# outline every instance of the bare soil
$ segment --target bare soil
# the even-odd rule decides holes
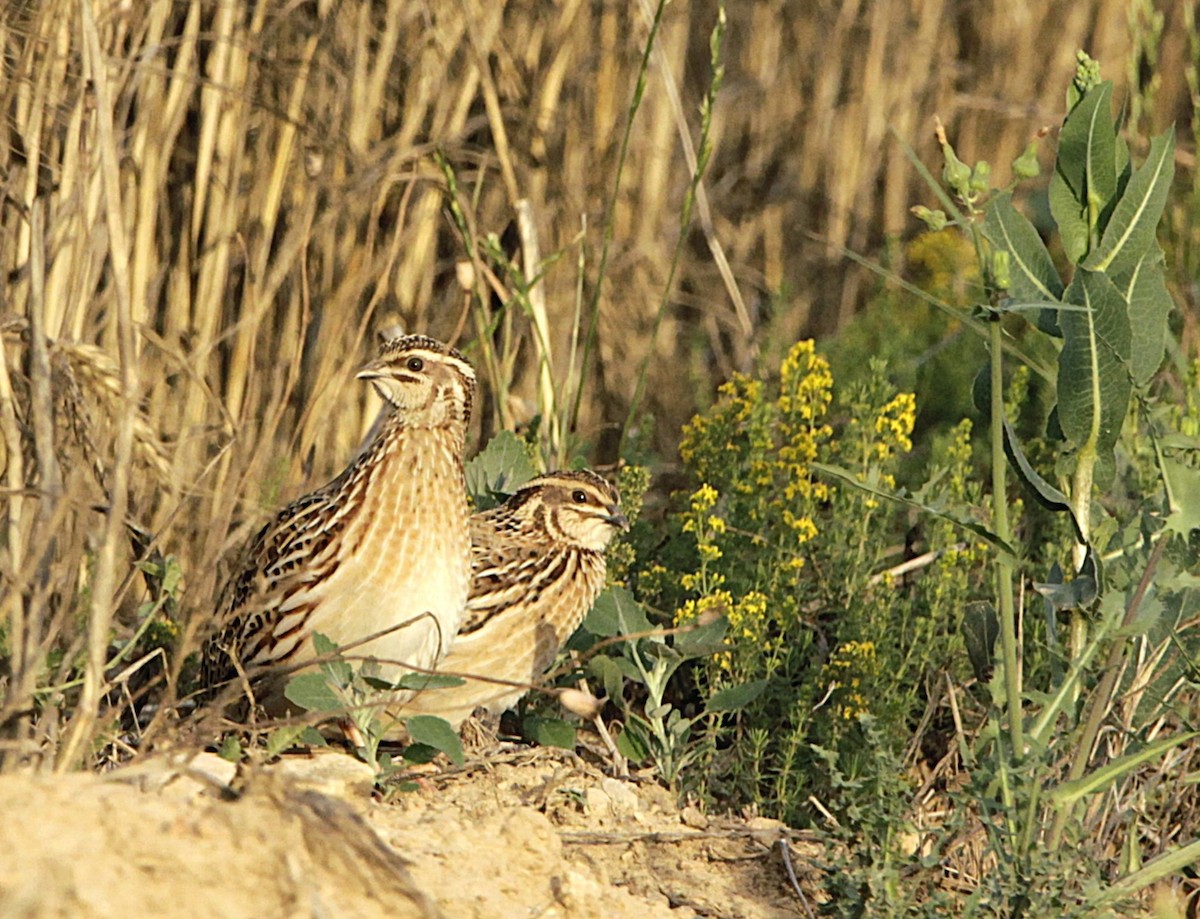
[[[678,808],[671,793],[652,783],[610,777],[569,752],[542,749],[500,748],[472,758],[464,768],[434,769],[418,777],[418,790],[378,793],[370,769],[341,752],[289,756],[265,767],[236,769],[209,753],[175,762],[160,758],[105,775],[5,776],[0,786],[0,919],[16,917],[331,917],[625,917],[683,919],[696,916],[759,919],[808,915],[787,874],[789,863],[808,892],[816,847],[772,820],[707,816],[694,807]]]

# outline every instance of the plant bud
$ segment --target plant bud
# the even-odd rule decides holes
[[[563,708],[572,713],[589,720],[599,715],[605,703],[590,693],[575,688],[565,688],[559,692],[559,701]]]
[[[969,187],[971,191],[977,194],[984,194],[989,190],[990,166],[986,161],[981,160],[975,166],[971,173],[969,183]]]
[[[971,173],[970,168],[958,158],[952,146],[948,142],[941,145],[945,161],[943,173],[943,180],[950,189],[956,193],[963,196],[968,192]]]
[[[1019,179],[1030,179],[1039,175],[1040,167],[1037,154],[1038,141],[1032,140],[1021,155],[1012,162],[1012,173]]]
[[[1007,290],[1011,287],[1011,261],[1010,252],[1003,250],[995,250],[992,255],[992,279],[996,289]]]
[[[947,216],[942,210],[931,210],[923,206],[915,206],[911,208],[911,213],[924,223],[931,231],[936,232],[944,229],[947,223]]]

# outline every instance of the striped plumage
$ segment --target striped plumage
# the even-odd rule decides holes
[[[271,674],[270,667],[300,663],[315,654],[310,638],[317,631],[343,647],[389,629],[395,630],[346,650],[346,654],[430,668],[445,653],[462,621],[470,582],[471,551],[462,457],[475,384],[473,369],[455,350],[424,336],[406,336],[384,343],[378,358],[361,369],[357,377],[370,381],[385,401],[385,417],[376,436],[347,469],[324,487],[289,504],[256,534],[218,599],[215,633],[203,648],[202,681],[210,693],[238,676],[238,668],[255,678],[255,699],[271,715],[287,709],[282,693],[287,675]],[[381,676],[398,679],[404,668],[384,665]]]
[[[504,505],[472,515],[473,577],[466,617],[450,652],[438,667],[444,671],[529,683],[541,676],[565,641],[580,624],[605,582],[604,550],[617,530],[628,527],[616,488],[588,470],[549,473],[524,484]],[[404,714],[429,714],[443,717],[457,727],[478,707],[498,714],[514,704],[526,690],[469,678],[463,686],[426,690],[405,704]]]

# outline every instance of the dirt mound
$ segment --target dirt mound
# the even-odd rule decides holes
[[[425,775],[417,791],[391,793],[382,801],[372,793],[367,767],[341,754],[295,757],[239,775],[215,757],[203,756],[182,769],[155,762],[106,776],[3,777],[0,784],[0,917],[248,916],[459,917],[649,917],[734,916],[751,918],[804,915],[778,854],[786,832],[773,821],[708,818],[692,808],[680,811],[663,788],[609,778],[567,753],[525,750],[478,759],[466,769]],[[792,864],[804,866],[792,836]]]

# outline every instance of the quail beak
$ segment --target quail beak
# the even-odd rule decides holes
[[[607,508],[609,515],[603,519],[611,525],[621,530],[626,531],[630,529],[630,523],[628,519],[620,510],[613,506]]]
[[[362,366],[356,373],[356,379],[369,380],[377,379],[383,376],[383,362],[377,359],[370,362]]]

